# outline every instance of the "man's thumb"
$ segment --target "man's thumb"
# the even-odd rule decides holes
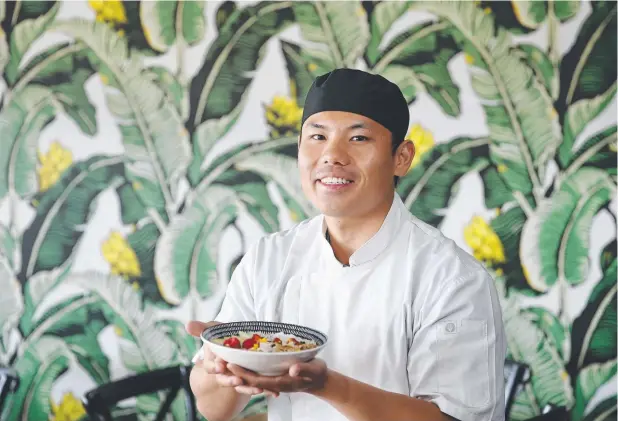
[[[205,323],[198,321],[189,321],[186,325],[186,331],[191,335],[195,337],[200,337],[201,333],[207,328],[221,323],[214,321]]]

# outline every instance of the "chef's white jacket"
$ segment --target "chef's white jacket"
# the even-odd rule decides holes
[[[217,321],[226,322],[252,320],[284,322],[304,325],[324,332],[329,338],[327,346],[319,355],[331,369],[378,388],[433,402],[444,412],[462,421],[504,421],[504,380],[503,369],[506,347],[500,306],[493,280],[481,264],[438,230],[412,216],[396,193],[392,206],[380,230],[350,257],[350,266],[343,266],[336,258],[325,236],[325,225],[323,215],[302,222],[290,229],[263,237],[248,250],[232,277]],[[291,393],[268,399],[269,421],[345,421],[345,417],[326,402],[305,393]]]

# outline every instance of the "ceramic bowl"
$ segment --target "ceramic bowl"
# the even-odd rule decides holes
[[[314,358],[325,346],[327,342],[327,336],[323,333],[311,328],[297,325],[276,322],[249,321],[245,322],[235,322],[219,324],[208,328],[202,332],[201,338],[214,354],[225,361],[266,376],[277,376],[286,373],[291,365],[300,362],[307,362]],[[215,343],[213,340],[223,338],[227,336],[238,335],[239,332],[255,333],[263,335],[281,333],[288,335],[293,335],[301,339],[314,341],[318,346],[312,349],[290,352],[257,352],[244,349],[232,348]]]

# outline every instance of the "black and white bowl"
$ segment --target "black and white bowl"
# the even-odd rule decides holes
[[[266,376],[275,376],[283,374],[288,371],[290,366],[295,363],[311,361],[323,349],[327,342],[327,336],[323,333],[308,327],[284,323],[256,321],[249,321],[245,322],[235,322],[219,324],[205,329],[202,333],[201,338],[214,354],[225,361]],[[262,335],[282,333],[289,335],[293,335],[301,339],[315,342],[317,346],[311,349],[291,352],[259,352],[227,347],[212,341],[236,334],[240,332],[255,333]]]

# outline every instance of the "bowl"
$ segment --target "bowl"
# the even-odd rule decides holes
[[[327,342],[327,336],[323,333],[308,327],[284,323],[255,321],[223,323],[205,329],[200,336],[202,340],[216,356],[228,362],[265,376],[277,376],[286,373],[293,364],[312,360],[325,346]],[[284,352],[258,352],[240,348],[233,348],[219,344],[213,341],[227,336],[238,335],[239,332],[256,333],[263,335],[282,333],[292,335],[305,340],[314,341],[317,347],[305,350]]]

